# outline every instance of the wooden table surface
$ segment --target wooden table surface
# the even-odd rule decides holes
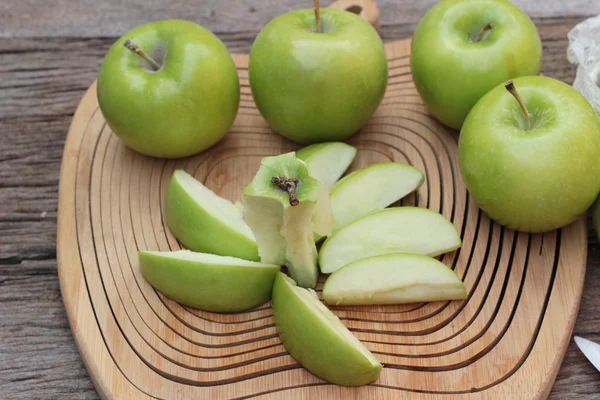
[[[311,0],[203,0],[173,1],[149,0],[0,0],[0,399],[94,399],[98,397],[79,356],[63,309],[56,267],[56,224],[59,172],[64,141],[75,107],[86,89],[96,78],[103,57],[115,38],[134,26],[148,21],[172,18],[190,19],[210,29],[221,37],[232,52],[248,52],[257,32],[268,20],[291,9],[311,6]],[[534,19],[544,43],[544,74],[571,83],[576,69],[566,60],[567,33],[576,24],[587,17],[600,14],[600,0],[514,0]],[[550,399],[600,399],[600,375],[571,342]],[[587,277],[575,334],[600,342],[600,247],[588,217],[589,233]],[[382,10],[382,35],[385,40],[409,38],[417,22],[436,0],[377,0]],[[332,1],[322,0],[324,6]]]

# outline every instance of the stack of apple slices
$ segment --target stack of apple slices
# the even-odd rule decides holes
[[[283,344],[293,357],[312,373],[332,383],[353,386],[368,384],[378,379],[382,366],[369,351],[318,298],[313,290],[320,272],[331,275],[325,282],[323,297],[326,304],[341,305],[391,304],[462,299],[466,297],[465,286],[455,272],[433,257],[460,248],[461,239],[452,223],[437,212],[417,207],[387,207],[419,188],[424,180],[423,173],[408,165],[391,162],[371,165],[353,172],[339,180],[356,155],[356,149],[350,145],[332,142],[309,146],[296,152],[264,158],[254,180],[242,191],[242,207],[221,198],[182,170],[174,172],[165,201],[166,222],[174,234],[189,250],[170,252],[140,251],[139,256],[142,274],[158,291],[185,305],[215,312],[234,312],[252,309],[266,303],[271,297],[275,323]],[[279,270],[285,265],[291,278]],[[316,243],[326,238],[319,252]],[[336,368],[342,362],[344,369]]]

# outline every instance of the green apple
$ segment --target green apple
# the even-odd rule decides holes
[[[357,152],[356,148],[343,142],[327,142],[310,145],[296,151],[296,156],[307,163],[311,176],[330,187],[340,178],[352,162]]]
[[[383,366],[379,362],[371,353],[342,323],[329,309],[320,302],[314,291],[296,286],[294,281],[281,272],[277,274],[273,289],[272,304],[274,319],[278,333],[285,347],[294,359],[310,372],[322,379],[335,384],[347,386],[357,386],[369,384],[377,380]]]
[[[535,26],[526,14],[508,0],[442,0],[430,10],[419,23],[412,38],[411,65],[413,80],[418,91],[429,111],[442,123],[454,129],[460,129],[469,111],[482,96],[502,82],[519,76],[536,75],[540,73],[542,62],[542,45]]]
[[[225,257],[212,254],[198,253],[187,250],[170,252],[140,251],[139,256],[141,271],[144,277],[152,286],[165,295],[182,304],[192,307],[214,312],[238,312],[253,309],[265,303],[270,299],[273,283],[280,266],[249,261],[231,257]]]
[[[327,191],[323,192],[321,182],[311,177],[306,163],[296,157],[294,151],[277,156],[263,158],[258,172],[250,184],[243,190],[242,199],[245,207],[244,217],[256,237],[260,258],[262,262],[288,266],[291,275],[302,287],[315,287],[318,278],[317,253],[313,233],[313,219],[320,196],[328,196]]]
[[[407,303],[452,300],[465,299],[467,294],[464,284],[452,269],[434,258],[421,255],[405,253],[393,253],[361,259],[353,262],[334,272],[326,281],[323,291],[323,298],[327,304],[340,305],[402,304]]]
[[[319,262],[322,273],[331,273],[356,260],[378,255],[402,252],[434,256],[455,250],[461,246],[461,239],[454,225],[440,214],[429,209],[414,207],[398,207],[376,211],[360,218],[335,231],[322,245],[319,255]]]
[[[522,77],[504,85],[500,85],[483,97],[468,115],[458,140],[460,164],[467,188],[480,207],[493,219],[511,229],[528,232],[544,232],[565,226],[579,217],[590,207],[600,191],[600,119],[586,99],[569,85],[547,77]]]
[[[176,170],[172,177],[166,195],[164,209],[166,222],[176,238],[188,248],[194,251],[241,258],[252,261],[259,261],[258,246],[251,230],[244,221],[242,213],[236,206],[227,200],[220,197],[184,171]]]
[[[218,142],[229,130],[237,114],[240,92],[237,70],[225,45],[209,31],[194,23],[180,20],[168,20],[141,25],[128,32],[115,42],[107,54],[101,67],[98,79],[97,92],[99,105],[109,126],[127,145],[137,151],[150,156],[173,158],[188,156],[206,149]]]
[[[263,117],[274,130],[289,139],[299,143],[309,143],[344,140],[360,129],[372,115],[383,98],[387,82],[387,61],[384,47],[380,37],[373,27],[361,17],[350,12],[328,8],[320,9],[320,20],[321,32],[317,31],[315,9],[296,10],[277,17],[268,23],[258,35],[252,47],[249,62],[249,78],[254,100]]]
[[[424,181],[424,176],[419,170],[409,165],[399,163],[390,162],[373,164],[353,172],[336,183],[330,190],[331,208],[334,222],[333,229],[338,229],[346,225],[354,220],[371,212],[385,208],[420,187]]]

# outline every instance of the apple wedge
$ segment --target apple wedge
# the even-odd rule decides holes
[[[252,261],[259,261],[258,248],[254,235],[243,219],[242,212],[233,204],[227,200],[220,197],[183,170],[176,170],[171,179],[166,196],[164,208],[166,222],[176,238],[188,248],[194,251],[241,258]]]
[[[324,200],[319,198],[325,195],[328,201],[328,192],[322,190],[322,183],[311,177],[306,164],[292,152],[277,156],[263,158],[260,168],[253,180],[243,191],[242,198],[245,207],[244,218],[252,230],[258,242],[258,251],[262,262],[288,266],[291,275],[302,287],[315,287],[318,278],[317,253],[313,233],[315,214],[330,214],[330,209],[324,210],[316,205]],[[325,226],[319,228],[325,231]]]
[[[326,303],[332,305],[357,305],[394,304],[465,299],[467,294],[464,284],[452,269],[434,258],[415,254],[403,253],[393,253],[361,259],[351,263],[334,272],[326,281],[323,291],[323,297]]]
[[[357,386],[364,385],[374,382],[379,376],[382,366],[379,362],[370,352],[317,297],[314,291],[298,287],[293,280],[280,272],[275,279],[273,290],[272,304],[274,319],[278,333],[285,347],[291,355],[296,360],[311,373],[331,383],[347,386]]]
[[[212,254],[198,253],[187,250],[169,252],[139,251],[139,257],[141,271],[144,277],[152,286],[165,295],[182,304],[208,311],[217,312],[236,312],[250,310],[263,304],[270,299],[273,283],[280,266],[249,261],[237,258],[220,256]]]
[[[332,233],[333,223],[333,218],[329,193],[328,186],[324,184],[321,184],[317,202],[314,209],[312,219],[312,227],[315,242],[317,242],[323,238],[330,235]]]
[[[330,190],[330,198],[335,230],[371,212],[387,207],[420,187],[424,181],[424,176],[418,169],[406,164],[391,162],[370,165],[355,171],[338,181]]]
[[[331,273],[354,261],[373,256],[392,253],[403,252],[434,256],[455,250],[461,246],[461,239],[453,224],[440,214],[429,209],[414,207],[396,207],[373,212],[354,221],[336,231],[323,243],[319,255],[319,262],[322,273]]]
[[[296,152],[296,156],[307,163],[311,176],[330,187],[340,178],[352,162],[357,152],[356,148],[343,142],[326,142],[324,143],[319,143],[304,147]]]

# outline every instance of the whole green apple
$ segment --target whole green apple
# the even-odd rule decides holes
[[[461,130],[458,147],[461,167],[468,190],[481,208],[493,219],[511,229],[528,232],[544,232],[567,225],[584,213],[592,204],[600,191],[600,119],[588,101],[570,86],[549,77],[520,77],[504,85],[500,85],[484,96],[470,112]]]
[[[289,12],[270,21],[258,35],[250,52],[249,76],[253,97],[262,115],[275,131],[296,142],[307,143],[344,140],[361,128],[373,114],[383,97],[387,82],[387,60],[383,44],[376,30],[358,15],[345,11],[326,8],[320,10],[320,21],[321,31],[317,32],[314,9],[306,9]]]
[[[526,14],[508,0],[443,0],[426,13],[413,34],[411,54],[411,68],[414,83],[423,101],[430,111],[440,122],[454,129],[460,129],[469,111],[482,96],[499,84],[519,76],[536,75],[540,73],[542,61],[542,45],[535,26]]]
[[[209,31],[194,23],[180,20],[168,20],[138,26],[118,39],[106,55],[99,74],[97,91],[100,108],[109,126],[129,146],[140,153],[158,157],[175,158],[188,156],[206,149],[218,142],[229,130],[237,114],[240,93],[238,76],[235,65],[224,44]]]

